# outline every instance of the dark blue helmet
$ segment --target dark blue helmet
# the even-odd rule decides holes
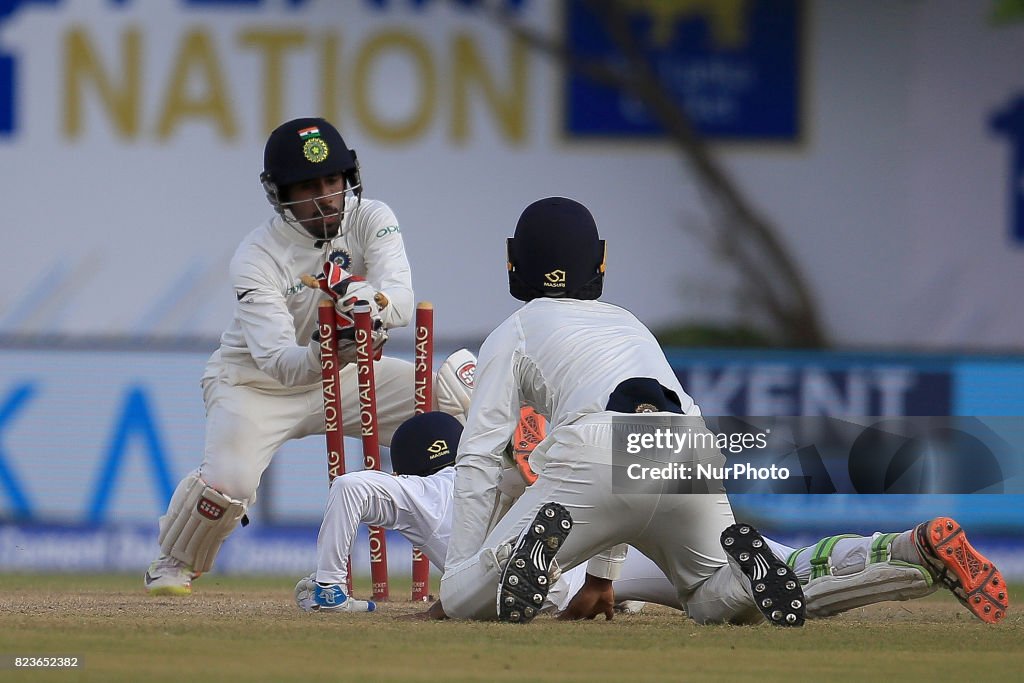
[[[510,292],[515,298],[527,302],[540,297],[586,299],[598,299],[602,292],[605,267],[605,242],[599,238],[594,218],[586,207],[576,201],[562,197],[550,197],[533,203],[524,210],[517,224],[514,237],[507,240],[509,285]]]
[[[420,414],[411,418],[398,427],[391,440],[391,458],[393,470],[397,474],[424,476],[432,474],[443,468],[454,464],[463,428],[457,419],[446,413],[434,411]]]
[[[354,150],[348,148],[339,132],[333,125],[323,118],[297,118],[281,124],[270,135],[265,146],[263,175],[279,187],[334,174],[347,174],[358,171],[358,165]]]
[[[264,154],[264,169],[260,177],[269,201],[282,216],[286,207],[282,207],[281,189],[286,186],[312,179],[338,174],[345,178],[347,191],[361,198],[362,188],[358,161],[354,150],[347,147],[339,131],[324,118],[297,118],[282,124],[271,133],[266,144]]]

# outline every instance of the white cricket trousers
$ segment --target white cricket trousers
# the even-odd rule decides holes
[[[222,375],[210,380],[204,387],[207,420],[204,458],[197,473],[211,487],[250,506],[255,500],[262,475],[271,462],[274,455],[286,441],[325,432],[325,424],[322,391],[319,385],[304,392],[284,394],[269,392],[247,386],[229,384]],[[388,445],[398,426],[413,415],[414,366],[410,362],[385,356],[374,364],[379,436],[382,445]],[[343,428],[346,434],[359,435],[359,406],[356,367],[353,362],[340,370]]]
[[[617,544],[628,543],[649,557],[672,583],[679,599],[691,617],[700,623],[757,621],[760,616],[736,572],[729,566],[720,542],[721,532],[735,520],[725,494],[617,494],[612,491],[611,443],[612,435],[611,414],[603,413],[577,423],[557,428],[548,436],[554,440],[538,478],[487,535],[480,552],[459,565],[447,568],[441,581],[440,598],[446,613],[453,618],[496,619],[500,568],[495,553],[502,544],[513,543],[543,504],[554,501],[564,505],[572,517],[573,528],[555,558],[564,572]]]

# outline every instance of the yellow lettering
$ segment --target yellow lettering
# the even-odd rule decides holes
[[[64,94],[67,99],[63,107],[63,125],[65,136],[74,139],[81,135],[83,124],[83,91],[86,81],[91,82],[98,93],[102,104],[108,113],[118,135],[131,139],[138,135],[141,85],[141,41],[138,29],[132,28],[122,33],[120,62],[124,67],[119,84],[115,84],[109,73],[104,70],[83,28],[75,27],[70,30],[65,38],[64,61]]]
[[[470,89],[477,88],[481,90],[502,135],[510,142],[522,142],[525,136],[528,95],[527,88],[527,49],[521,40],[509,39],[509,76],[504,90],[500,91],[493,78],[487,71],[484,61],[471,37],[461,33],[455,39],[453,47],[452,79],[453,83],[453,108],[451,124],[451,137],[454,141],[462,143],[468,139],[470,131]]]
[[[321,85],[317,89],[321,95],[320,111],[322,116],[339,128],[343,127],[338,110],[339,97],[338,92],[338,58],[339,42],[335,34],[325,34],[321,47]]]
[[[283,121],[282,103],[287,100],[288,95],[284,90],[284,57],[288,51],[302,47],[306,41],[306,35],[300,30],[279,31],[259,30],[248,30],[241,34],[239,41],[243,47],[256,49],[262,56],[264,90],[263,113],[263,129],[269,132]]]
[[[394,143],[405,142],[423,134],[429,125],[436,101],[436,75],[434,65],[426,45],[417,37],[395,31],[384,31],[370,38],[357,55],[352,96],[356,117],[369,135],[383,142]],[[374,63],[389,51],[404,55],[416,69],[415,82],[420,84],[417,104],[406,118],[395,121],[384,121],[372,107],[370,100],[372,89],[371,79]]]
[[[186,34],[175,64],[157,126],[157,135],[161,140],[169,137],[184,118],[206,118],[216,125],[221,138],[233,138],[237,133],[237,128],[229,110],[229,98],[214,48],[207,34],[199,30],[193,30]],[[188,92],[189,78],[193,71],[199,74],[205,87],[197,97]]]

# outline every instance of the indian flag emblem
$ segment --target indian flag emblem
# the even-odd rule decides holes
[[[308,161],[315,163],[320,163],[327,159],[329,153],[329,149],[325,141],[320,137],[320,133],[318,127],[310,127],[298,131],[300,138],[304,141],[303,150],[303,154]]]

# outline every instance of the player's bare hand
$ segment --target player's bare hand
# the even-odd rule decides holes
[[[558,616],[558,620],[569,620],[594,619],[599,615],[603,614],[607,620],[612,620],[614,613],[615,596],[611,580],[600,578],[587,574],[583,585],[564,610]]]
[[[398,619],[412,621],[435,620],[444,620],[448,618],[442,606],[440,601],[435,601],[426,611],[405,615],[397,617]]]

